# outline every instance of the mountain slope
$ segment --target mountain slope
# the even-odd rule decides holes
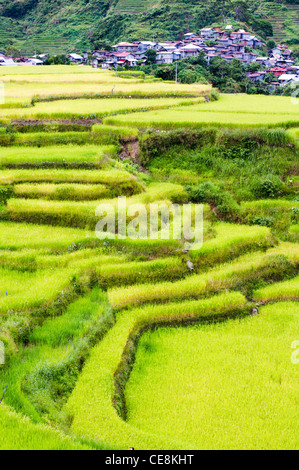
[[[269,2],[262,0],[258,2],[251,0],[245,2],[236,0],[96,0],[0,0],[0,49],[12,43],[18,47],[23,53],[32,54],[37,50],[41,52],[56,53],[90,48],[98,40],[113,43],[120,40],[134,40],[143,39],[148,40],[155,36],[158,40],[178,39],[186,32],[192,30],[197,31],[201,28],[214,23],[233,23],[236,19],[264,38],[272,35],[270,20],[276,26],[278,18],[287,17],[287,27],[280,23],[281,39],[285,37],[293,38],[298,28],[296,10],[299,0],[289,0],[289,3],[283,2]]]

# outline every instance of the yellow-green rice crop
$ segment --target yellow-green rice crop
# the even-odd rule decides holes
[[[288,299],[299,299],[299,275],[296,278],[282,282],[272,284],[264,288],[262,288],[254,292],[253,296],[255,300],[260,301],[268,301]]]
[[[105,163],[107,157],[115,155],[115,146],[93,146],[87,145],[83,147],[79,146],[70,145],[62,148],[58,146],[50,146],[46,148],[28,147],[10,147],[1,149],[0,162],[0,168],[23,166],[44,166],[51,165],[62,166],[68,164],[84,165],[89,164],[98,167]]]
[[[53,225],[72,226],[81,228],[90,227],[90,229],[95,229],[97,223],[100,219],[95,216],[97,206],[103,203],[110,204],[115,208],[116,220],[117,221],[119,199],[118,198],[111,199],[80,202],[74,202],[66,200],[58,201],[49,201],[41,199],[10,199],[7,204],[7,210],[12,220],[21,222],[26,221],[33,223],[49,223]],[[57,183],[63,180],[74,181],[82,181],[98,183],[102,182],[114,186],[111,190],[116,194],[122,195],[138,193],[144,188],[136,179],[136,178],[128,173],[117,170],[113,171],[63,170],[34,170],[36,171],[22,170],[14,171],[4,170],[1,176],[5,182],[10,182],[18,180],[25,180],[36,181],[40,179],[49,180],[53,177],[53,181]],[[185,194],[182,186],[169,183],[159,184],[155,183],[148,186],[147,190],[141,194],[136,194],[126,199],[127,209],[132,204],[143,204],[147,205],[156,201],[160,203],[171,204],[168,198],[176,197],[184,197]]]
[[[299,336],[299,303],[286,302],[261,308],[259,317],[250,317],[240,320],[230,320],[225,323],[176,329],[162,329],[144,335],[139,344],[135,365],[125,392],[128,411],[127,425],[156,437],[155,448],[161,448],[167,440],[170,449],[214,449],[246,450],[298,449],[298,417],[299,367],[291,362],[292,344]]]
[[[39,184],[19,184],[14,186],[14,195],[15,197],[35,199],[41,198],[45,200],[72,200],[76,201],[89,200],[98,200],[102,198],[111,197],[111,192],[105,185],[99,184],[49,184],[51,183]]]
[[[130,99],[122,98],[105,98],[101,99],[89,99],[63,100],[37,103],[34,107],[19,109],[0,109],[0,117],[7,117],[11,119],[61,119],[99,118],[114,114],[119,114],[128,113],[139,110],[148,111],[155,109],[160,109],[178,106],[189,106],[199,102],[200,98],[186,100],[186,98],[155,98],[148,100],[134,98]]]
[[[102,135],[104,135],[108,134],[121,139],[126,140],[136,139],[138,138],[139,130],[136,128],[119,127],[100,124],[96,124],[92,126],[92,132]]]
[[[101,249],[81,249],[78,251],[58,254],[56,253],[41,253],[40,251],[35,253],[35,261],[37,269],[48,268],[71,268],[75,272],[81,272],[82,270],[93,269],[99,274],[102,268],[108,267],[112,267],[112,265],[117,265],[119,269],[122,264],[128,261],[126,255],[119,254],[109,255],[102,254]]]
[[[174,258],[167,258],[144,262],[134,262],[118,265],[114,264],[102,265],[99,271],[100,278],[99,279],[99,284],[104,287],[118,286],[123,285],[131,285],[137,282],[139,283],[148,282],[158,282],[167,279],[175,280],[180,278],[187,273],[187,268],[180,258],[172,257]]]
[[[202,248],[199,250],[190,251],[189,256],[195,266],[195,270],[200,270],[204,268],[233,259],[238,256],[246,252],[251,252],[256,250],[269,248],[276,242],[269,229],[265,227],[253,227],[242,225],[231,224],[222,222],[214,225],[213,228],[216,233],[216,237],[204,241]]]
[[[290,129],[288,130],[290,131],[288,131],[290,135],[296,139],[296,140],[299,139],[299,127],[296,128]]]
[[[142,127],[159,127],[163,128],[188,127],[200,127],[203,125],[213,125],[225,127],[240,127],[284,125],[298,126],[299,120],[299,111],[290,105],[289,97],[279,97],[275,96],[269,97],[263,96],[241,95],[221,95],[220,101],[199,104],[191,107],[173,108],[170,113],[166,111],[153,111],[146,113],[137,113],[132,116],[127,117],[121,116],[105,118],[104,123],[111,124]]]
[[[223,294],[223,295],[200,301],[195,301],[182,304],[170,304],[166,306],[151,306],[126,312],[118,316],[116,325],[110,330],[101,343],[92,350],[91,356],[84,368],[76,386],[68,402],[67,409],[73,417],[72,429],[76,434],[95,439],[99,438],[104,441],[109,438],[111,445],[121,449],[126,449],[131,446],[141,449],[158,449],[155,436],[144,432],[124,422],[118,415],[113,405],[113,376],[119,364],[130,333],[138,325],[144,325],[150,322],[190,319],[204,320],[216,314],[229,316],[230,312],[244,307],[246,300],[240,293]],[[166,439],[159,449],[167,449],[169,445]]]
[[[233,113],[214,112],[208,113],[204,112],[200,109],[187,108],[177,109],[171,109],[171,114],[165,110],[160,112],[156,111],[151,111],[147,113],[135,113],[131,117],[126,116],[108,117],[103,120],[105,124],[121,126],[122,125],[132,126],[134,125],[141,129],[144,128],[160,128],[164,129],[181,128],[199,128],[203,126],[234,127],[258,127],[262,126],[275,127],[279,126],[286,127],[298,125],[299,121],[299,116],[296,114],[279,114],[275,115],[267,114],[251,114],[249,118],[245,113],[240,115]]]
[[[39,183],[45,182],[54,183],[71,183],[102,184],[115,185],[123,183],[135,182],[137,178],[125,171],[116,169],[102,170],[70,170],[56,169],[52,170],[48,169],[39,170],[30,170],[20,169],[18,170],[2,170],[0,176],[0,184],[32,183],[36,182]]]
[[[262,242],[265,237],[269,236],[270,230],[266,227],[252,227],[244,225],[238,225],[229,223],[225,223],[221,222],[214,225],[217,234],[216,237],[208,241],[202,249],[200,255],[204,253],[208,253],[216,248],[220,249],[234,243],[241,243],[244,241],[253,240]]]
[[[74,273],[80,273],[85,270],[93,269],[98,275],[102,267],[110,267],[115,264],[120,268],[122,263],[128,262],[128,257],[119,253],[109,255],[103,254],[103,249],[87,248],[81,248],[76,251],[60,252],[52,251],[49,249],[34,249],[22,248],[17,251],[3,250],[0,251],[0,263],[2,267],[13,269],[20,271],[35,271],[38,269],[66,268],[70,267]],[[79,247],[73,245],[74,249]]]
[[[0,249],[9,249],[14,250],[22,248],[44,248],[59,249],[66,248],[73,243],[77,244],[80,243],[95,239],[94,232],[70,228],[49,227],[41,225],[21,224],[6,222],[0,222]]]
[[[0,283],[1,287],[0,296],[0,312],[5,313],[11,310],[23,311],[32,308],[38,307],[56,298],[59,292],[67,288],[70,284],[73,276],[73,272],[69,270],[50,270],[40,271],[32,273],[28,272],[22,272],[0,269]]]
[[[114,72],[103,70],[93,70],[89,67],[63,66],[49,66],[45,68],[36,67],[34,71],[22,68],[4,67],[1,68],[0,78],[5,84],[6,106],[10,104],[15,105],[30,104],[32,98],[37,98],[78,96],[82,96],[94,93],[99,95],[111,97],[111,91],[116,96],[152,97],[167,96],[200,96],[211,92],[211,85],[191,84],[193,85],[179,84],[175,85],[174,82],[165,82],[161,81],[149,83],[140,79],[131,79],[120,77],[115,77]]]
[[[57,381],[51,382],[51,378],[58,377],[68,383],[68,387],[75,384],[76,378],[80,371],[81,365],[86,359],[88,355],[88,351],[99,339],[114,324],[112,315],[106,307],[106,296],[96,288],[91,293],[73,302],[59,315],[48,319],[34,329],[31,334],[28,328],[27,332],[31,347],[20,346],[19,354],[10,358],[9,365],[0,375],[0,389],[2,390],[8,382],[9,387],[5,396],[5,404],[13,407],[32,419],[36,423],[47,423],[57,426],[58,421],[61,429],[66,430],[66,415],[60,412],[62,406],[61,401],[67,399],[58,392],[59,399],[53,399],[51,394],[56,389]],[[0,319],[0,336],[6,328],[14,328],[14,338],[24,324],[24,316],[12,314]],[[25,325],[28,325],[29,317],[25,318]],[[66,394],[70,394],[70,390],[65,390]],[[102,448],[101,444],[95,447]],[[92,448],[96,443],[91,443]]]
[[[176,282],[170,282],[148,283],[144,285],[137,285],[109,290],[108,294],[110,303],[113,308],[118,309],[135,307],[142,304],[149,303],[181,301],[185,299],[204,297],[218,291],[242,285],[249,281],[253,282],[264,276],[273,276],[278,275],[273,266],[271,269],[271,263],[280,256],[287,257],[289,250],[282,245],[265,253],[258,252],[254,254],[249,254],[241,257],[231,262],[216,267],[203,274],[193,275]],[[290,262],[294,264],[294,269],[299,266],[299,250],[298,245],[293,244]],[[281,270],[282,268],[278,266],[277,269]]]
[[[37,424],[33,424],[31,420],[15,412],[9,407],[2,404],[0,411],[0,422],[1,436],[0,449],[3,450],[91,450],[90,446],[83,444],[67,435],[46,425]]]
[[[298,448],[298,372],[291,360],[291,345],[298,335],[298,304],[292,302],[265,307],[258,304],[284,299],[298,299],[299,244],[295,244],[299,205],[295,200],[297,186],[296,147],[299,112],[288,97],[272,96],[222,95],[219,101],[205,102],[204,94],[211,94],[211,85],[183,85],[160,81],[150,82],[142,77],[115,76],[112,71],[73,66],[0,68],[0,81],[4,82],[6,103],[0,106],[0,266],[0,340],[5,342],[6,365],[0,370],[0,399],[5,385],[9,384],[0,412],[1,449],[80,449],[105,447],[127,449],[132,446],[138,449],[251,448]],[[98,240],[94,232],[100,217],[96,209],[103,202],[114,207],[118,231],[118,196],[126,196],[126,212],[134,204],[144,204],[149,214],[150,203],[181,204],[205,198],[191,196],[188,186],[208,182],[216,183],[221,193],[204,206],[204,244],[200,250],[184,250],[184,240],[163,240],[162,215],[158,214],[158,238],[124,239],[117,234],[115,240]],[[279,200],[254,201],[250,169],[254,164],[265,177],[268,172],[280,175],[285,184]],[[230,218],[217,207],[225,189],[237,200]],[[143,128],[186,128],[212,126],[206,132],[138,132]],[[244,127],[234,131],[217,130],[212,124],[222,127]],[[291,138],[279,126],[297,126],[290,132]],[[140,170],[153,157],[148,173]],[[249,317],[254,307],[258,307],[258,315]],[[258,130],[243,129],[251,126],[261,126]],[[195,266],[192,274],[188,260]],[[61,225],[85,229],[55,227]],[[235,225],[224,220],[238,220]],[[40,426],[41,421],[54,426]]]

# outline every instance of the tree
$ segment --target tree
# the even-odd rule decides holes
[[[7,47],[5,51],[5,55],[14,58],[19,57],[21,54],[20,50],[14,46],[12,45],[11,45]]]
[[[252,62],[252,63],[247,64],[245,68],[246,71],[248,72],[255,73],[260,70],[261,70],[262,67],[260,63],[256,62]]]
[[[231,0],[217,0],[216,5],[217,3],[217,7],[219,6],[220,9],[223,22],[224,25],[225,23],[225,18],[228,13],[229,13],[231,6]]]
[[[273,37],[273,27],[271,23],[267,20],[261,19],[253,19],[250,23],[250,25],[256,32],[258,34],[265,39],[268,37]]]
[[[248,9],[248,5],[243,1],[239,1],[234,5],[235,7],[235,12],[236,20],[239,21],[244,22],[248,22],[250,19],[250,14]]]
[[[268,49],[271,50],[275,48],[276,44],[276,42],[272,39],[268,41],[267,44]]]
[[[226,83],[222,90],[225,93],[241,93],[242,91],[242,87],[240,83],[231,78],[229,78]]]
[[[233,59],[230,64],[230,73],[231,77],[234,81],[239,83],[240,86],[241,82],[245,79],[245,74],[243,66],[240,60],[236,59]]]
[[[299,50],[294,50],[292,54],[295,59],[299,59]]]
[[[205,51],[200,51],[198,55],[199,56],[196,56],[186,59],[187,60],[192,64],[195,65],[199,65],[206,68],[207,67],[207,63],[206,56],[204,52]]]
[[[99,50],[112,51],[112,48],[110,44],[104,41],[95,41],[93,45],[93,48],[94,46],[95,50]]]
[[[223,79],[224,77],[229,75],[229,66],[228,62],[224,59],[220,57],[213,57],[210,64],[210,72],[215,76]]]
[[[180,83],[190,84],[194,83],[198,81],[198,77],[195,71],[190,70],[186,69],[188,70],[182,70],[178,75],[178,79]]]
[[[57,56],[53,56],[48,58],[44,63],[44,65],[66,65],[70,64],[70,62],[66,55],[59,55]]]
[[[174,80],[175,78],[175,76],[174,67],[169,65],[169,66],[158,66],[155,72],[155,76],[164,80]]]
[[[274,73],[270,72],[272,73],[269,73],[266,75],[264,80],[266,84],[268,84],[272,82],[276,81],[276,75],[275,77]]]
[[[145,53],[145,54],[147,58],[147,62],[151,64],[155,63],[156,61],[157,55],[157,51],[154,49],[148,49]]]

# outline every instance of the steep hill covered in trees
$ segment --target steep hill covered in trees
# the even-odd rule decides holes
[[[223,0],[70,0],[0,0],[0,47],[4,48],[8,45],[13,44],[25,53],[31,54],[35,51],[57,53],[88,48],[100,41],[112,43],[121,40],[148,40],[154,37],[160,40],[180,38],[184,33],[193,30],[197,31],[203,27],[213,24],[240,22],[264,38],[273,36],[272,23],[274,27],[274,34],[279,29],[281,39],[287,38],[291,43],[296,43],[298,24],[298,0],[276,1],[269,2],[265,0],[253,1]]]

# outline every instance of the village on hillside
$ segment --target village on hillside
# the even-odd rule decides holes
[[[67,54],[67,58],[70,62],[81,65],[90,64],[96,68],[109,69],[119,67],[134,67],[148,63],[147,51],[151,49],[155,51],[155,63],[159,65],[170,64],[188,58],[197,56],[203,51],[208,65],[213,58],[218,56],[229,62],[236,59],[245,65],[253,63],[260,64],[259,70],[254,72],[247,72],[247,78],[254,83],[262,82],[269,73],[274,75],[276,79],[269,84],[272,92],[279,87],[299,82],[299,66],[295,65],[291,50],[284,44],[276,44],[266,56],[261,56],[261,51],[266,45],[254,35],[241,29],[235,32],[229,24],[224,30],[216,28],[202,28],[199,35],[194,33],[186,33],[182,41],[173,41],[157,42],[153,41],[121,42],[113,46],[111,51],[103,50],[94,50],[86,51],[81,55],[77,53]],[[0,52],[0,66],[41,66],[48,60],[48,54],[35,54],[32,58],[22,57],[13,59]]]

